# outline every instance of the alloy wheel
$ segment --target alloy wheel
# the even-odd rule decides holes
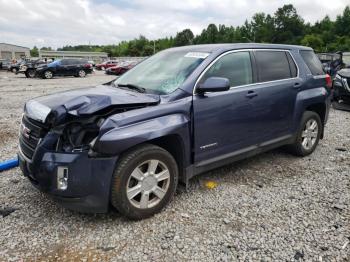
[[[155,159],[151,159],[142,163],[135,168],[132,172],[128,180],[126,189],[127,197],[131,204],[137,208],[144,209],[151,208],[155,206],[163,199],[167,192],[169,188],[170,182],[170,175],[168,167],[164,163],[160,161]]]
[[[86,76],[86,72],[84,70],[80,70],[78,73],[80,77],[85,77]]]
[[[53,75],[51,71],[46,71],[44,74],[45,78],[47,78],[48,79],[53,77]]]
[[[303,131],[301,135],[301,143],[303,147],[305,150],[309,150],[313,147],[316,142],[319,130],[318,124],[316,120],[315,119],[311,119],[307,121],[304,127]]]
[[[28,74],[30,78],[34,78],[36,74],[34,70],[30,70],[28,73]]]

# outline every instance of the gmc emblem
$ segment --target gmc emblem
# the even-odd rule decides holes
[[[23,135],[24,136],[27,138],[31,138],[30,137],[31,130],[28,128],[22,123],[21,126],[21,132]]]

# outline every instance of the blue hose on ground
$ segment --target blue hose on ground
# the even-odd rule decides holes
[[[16,167],[19,165],[18,157],[15,157],[15,158],[2,162],[0,162],[0,172],[2,171]]]

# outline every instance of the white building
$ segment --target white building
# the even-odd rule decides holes
[[[0,59],[6,59],[10,60],[24,58],[29,58],[30,56],[30,49],[26,47],[19,46],[5,43],[0,43]]]
[[[88,60],[92,60],[96,62],[100,62],[108,59],[108,54],[104,52],[90,52],[70,51],[51,51],[39,50],[39,57],[42,58],[52,59],[52,58],[56,59],[65,58],[84,58]]]

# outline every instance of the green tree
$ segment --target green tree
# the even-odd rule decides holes
[[[305,26],[303,20],[297,13],[297,11],[293,5],[289,4],[290,5],[285,5],[277,10],[275,14],[274,20],[275,22],[276,32],[272,42],[277,43],[282,43],[295,44],[299,43],[303,36]]]
[[[323,48],[324,44],[321,37],[319,35],[313,34],[308,34],[310,35],[305,35],[301,42],[302,45],[312,47],[315,51],[320,52],[324,51]]]
[[[39,49],[41,50],[46,51],[50,51],[54,50],[50,47],[43,47],[41,48]]]
[[[335,22],[335,32],[337,35],[341,35],[350,37],[350,8],[348,5],[344,10],[342,15],[338,15]]]
[[[251,23],[251,27],[252,35],[254,42],[271,43],[273,39],[275,34],[276,29],[275,27],[274,20],[270,15],[266,15],[263,13],[258,13],[253,16]]]
[[[39,55],[39,51],[37,47],[35,45],[30,51],[31,58],[32,57],[38,57]]]
[[[189,45],[193,43],[194,36],[193,32],[189,29],[186,29],[182,31],[177,33],[174,40],[174,45],[176,46],[180,46]]]

